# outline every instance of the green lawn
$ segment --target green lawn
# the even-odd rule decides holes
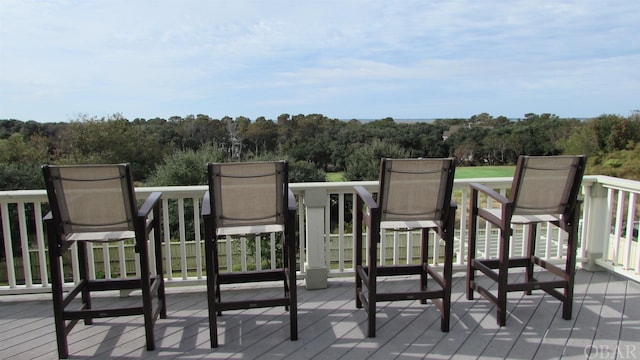
[[[496,177],[512,177],[514,174],[515,166],[480,166],[478,167],[457,167],[455,177],[457,179],[479,178]]]
[[[343,174],[343,172],[331,172],[326,174],[328,182],[339,182],[344,181]]]
[[[515,166],[479,166],[477,167],[460,167],[456,168],[456,179],[480,178],[497,177],[512,177],[515,170]],[[344,181],[342,172],[335,172],[333,173],[327,173],[327,179],[331,182],[337,182]]]

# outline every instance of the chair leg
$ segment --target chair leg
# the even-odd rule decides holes
[[[217,319],[219,312],[217,309],[218,302],[216,297],[218,282],[217,275],[213,274],[215,275],[207,277],[208,297],[209,328],[210,332],[210,348],[217,348],[219,344],[218,342]]]
[[[289,311],[290,321],[290,340],[294,341],[298,339],[298,335],[297,312],[297,298],[295,286],[295,280],[293,280],[294,284],[291,285],[293,290],[291,290],[290,295],[290,307]],[[295,270],[293,277],[295,278]]]
[[[500,326],[505,326],[506,322],[507,308],[507,289],[508,281],[509,259],[509,240],[510,234],[506,234],[506,231],[502,230],[500,232],[499,266],[498,271],[498,292],[496,308],[497,306],[497,324]]]
[[[358,271],[358,269],[362,267],[361,261],[359,264],[356,260],[356,263],[354,267],[355,269],[355,279],[356,283],[355,294],[355,304],[357,309],[360,309],[364,307],[360,298],[360,294],[362,293],[362,279]],[[359,251],[355,249],[356,253]],[[358,257],[357,253],[355,257]]]
[[[145,332],[146,336],[146,347],[149,352],[155,350],[154,322],[153,313],[153,303],[151,297],[150,276],[148,258],[148,249],[144,238],[140,240],[138,248],[139,250],[140,275],[140,284],[142,295],[142,302]]]
[[[423,268],[420,274],[420,290],[423,292],[427,290],[427,286],[428,276],[426,272],[426,268],[429,264],[428,260],[429,246],[428,242],[429,233],[429,229],[421,229],[421,264]],[[421,299],[420,303],[425,304],[427,303],[426,299]],[[408,242],[407,246],[412,246]]]
[[[526,253],[529,259],[526,267],[525,278],[525,282],[528,283],[532,281],[534,277],[533,278],[534,263],[533,263],[535,251],[537,236],[537,223],[527,224],[528,228],[528,236],[526,248]],[[525,295],[532,295],[532,290],[530,289],[525,291]]]
[[[568,228],[567,253],[566,267],[565,270],[567,278],[567,285],[564,292],[563,313],[563,319],[568,320],[572,319],[572,313],[573,297],[575,276],[577,241],[577,236],[578,212],[576,209],[571,223]]]
[[[213,263],[214,265],[212,271],[215,276],[215,298],[218,304],[221,303],[221,291],[219,279],[219,268],[218,245],[218,241],[215,237],[212,243]],[[220,310],[217,311],[217,316],[221,316],[222,314]],[[231,241],[228,238],[227,241]]]
[[[205,256],[207,279],[206,277],[207,289],[208,315],[209,319],[210,345],[211,348],[218,348],[217,317],[218,313],[217,306],[219,290],[217,282],[217,270],[216,272],[217,261],[215,260],[217,253],[215,250],[217,244],[213,237],[212,231],[209,226],[205,225]]]
[[[362,223],[363,217],[362,213],[363,209],[363,205],[362,201],[358,196],[353,196],[356,203],[355,217],[353,222],[354,232],[354,251],[355,287],[355,296],[356,308],[361,309],[363,305],[359,295],[362,293],[362,278],[360,275],[359,270],[362,266],[363,256],[362,252],[363,240],[363,236]]]
[[[452,274],[454,239],[455,212],[453,212],[448,220],[446,227],[444,236],[445,244],[445,253],[443,274],[444,280],[444,286],[443,288],[444,292],[442,301],[443,305],[443,313],[441,319],[441,332],[448,332],[450,327],[451,298],[452,286]]]
[[[290,340],[298,340],[297,306],[297,296],[296,273],[295,247],[294,234],[290,234],[287,239],[289,243],[285,247],[290,247],[288,253],[288,268],[289,276],[287,277],[289,281],[288,287],[290,324]]]
[[[289,250],[287,240],[286,242],[286,238],[283,242],[283,269],[285,269],[285,275],[283,280],[283,284],[284,298],[289,299],[289,304],[284,304],[285,312],[290,310],[289,306],[291,301],[290,292],[290,278],[292,275],[289,265],[290,261],[289,260]],[[295,275],[295,271],[293,274]]]
[[[374,236],[369,236],[369,251],[367,263],[368,271],[368,306],[367,310],[368,316],[368,337],[376,337],[376,305],[377,283],[376,285],[377,277],[377,250],[378,252],[377,241],[378,237]]]
[[[160,281],[157,294],[158,300],[161,307],[160,310],[160,319],[167,319],[166,302],[165,290],[164,277],[163,267],[162,250],[162,238],[160,230],[160,225],[159,220],[154,228],[154,240],[155,262],[157,278],[158,279],[154,281]],[[154,212],[154,219],[160,219],[160,213],[158,208],[157,214]]]
[[[56,337],[57,341],[58,355],[61,358],[67,358],[69,354],[68,343],[65,328],[65,321],[63,315],[64,308],[63,301],[63,273],[60,264],[60,256],[58,247],[55,241],[49,241],[49,251],[48,251],[50,267],[53,305],[54,309],[54,318]],[[49,239],[52,236],[50,232]]]
[[[475,270],[474,263],[476,255],[477,224],[477,192],[475,192],[475,197],[472,193],[469,220],[468,240],[467,249],[467,259],[466,294],[468,300],[474,300],[474,291],[472,285],[475,280]]]
[[[86,242],[81,241],[77,243],[79,263],[79,276],[81,281],[89,281],[88,269],[88,265],[87,246]],[[81,297],[83,305],[85,309],[92,309],[91,296],[90,291],[88,287],[83,285],[81,292]],[[91,318],[84,318],[84,325],[93,325],[93,319]]]

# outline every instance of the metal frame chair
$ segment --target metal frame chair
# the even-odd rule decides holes
[[[219,163],[207,163],[209,183],[209,189],[204,196],[202,213],[204,218],[208,305],[211,348],[218,347],[217,317],[222,311],[263,307],[285,306],[290,315],[290,340],[298,340],[297,311],[296,266],[296,245],[295,228],[296,206],[294,195],[288,188],[288,163],[284,161],[269,162]],[[273,269],[233,272],[219,272],[218,239],[222,237],[276,232],[282,233],[283,249],[282,266]],[[278,298],[258,299],[244,299],[229,301],[222,301],[221,284],[260,282],[264,281],[283,281],[284,295]]]
[[[376,329],[376,303],[385,301],[418,300],[423,304],[430,298],[440,310],[442,332],[449,332],[455,214],[457,206],[451,199],[455,167],[455,162],[453,158],[443,159],[382,159],[381,164],[379,189],[376,202],[367,190],[359,186],[354,187],[355,214],[354,225],[355,240],[354,249],[355,253],[356,307],[366,309],[368,316],[368,337],[375,337]],[[422,234],[421,241],[421,259],[419,264],[395,265],[380,265],[378,255],[381,229],[420,229]],[[417,290],[404,292],[379,292],[377,281],[379,276],[400,276],[402,275],[420,275]],[[428,233],[430,229],[435,231],[445,243],[443,275],[430,266],[428,259]],[[365,266],[363,262],[363,225],[367,227],[368,241],[368,249]],[[434,288],[427,287],[427,280],[430,276],[438,285]]]
[[[475,290],[497,307],[497,323],[501,326],[506,325],[507,305],[507,292],[524,291],[528,294],[540,288],[563,303],[563,319],[571,319],[576,257],[578,222],[581,202],[578,197],[587,159],[583,156],[520,156],[518,162],[508,198],[481,184],[475,183],[470,184],[471,192],[468,249],[467,284],[467,298],[472,301]],[[557,226],[568,233],[566,263],[563,269],[535,255],[535,248],[537,223],[548,222]],[[498,259],[476,259],[476,245],[478,218],[483,219],[499,229],[500,233]],[[509,257],[510,239],[513,233],[512,224],[528,225],[528,236],[525,257]],[[475,282],[476,269],[498,284],[497,295]],[[524,267],[526,270],[524,282],[509,283],[508,270],[515,267]],[[480,192],[500,204],[500,208],[481,208],[478,199]],[[534,265],[555,275],[554,279],[546,281],[537,280],[534,276]],[[563,289],[562,293],[555,289]]]
[[[111,165],[92,165],[62,166],[46,165],[42,166],[51,211],[45,217],[54,310],[55,327],[59,358],[67,358],[69,354],[67,336],[80,319],[89,326],[97,318],[136,315],[143,315],[147,350],[155,350],[153,327],[157,318],[166,318],[166,309],[161,249],[160,204],[161,193],[153,192],[138,210],[130,166],[126,164]],[[93,279],[89,272],[86,242],[105,242],[122,241],[135,238],[135,251],[139,256],[140,278],[127,278],[125,273],[118,279]],[[120,290],[131,290],[142,289],[142,305],[133,307],[114,307],[94,309],[91,300],[91,293],[95,291]],[[64,291],[64,272],[61,266],[61,258],[74,242],[78,244],[79,272],[79,281],[65,296]],[[155,265],[156,275],[150,275],[148,244],[149,236],[152,231],[155,251]],[[81,294],[82,308],[72,310],[72,301]],[[154,293],[158,299],[155,305],[153,299]]]

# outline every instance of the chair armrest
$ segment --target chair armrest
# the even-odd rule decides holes
[[[141,207],[138,212],[138,216],[146,218],[147,217],[148,217],[151,212],[160,200],[162,196],[162,192],[154,192],[149,195],[149,196],[145,201]]]
[[[288,192],[288,210],[291,211],[295,211],[297,210],[297,206],[295,197],[293,191],[289,189]]]
[[[354,189],[354,193],[355,191],[357,197],[359,197],[369,209],[373,209],[378,207],[377,203],[374,200],[372,196],[364,187],[360,186],[355,186]]]
[[[498,193],[494,190],[484,185],[477,183],[471,183],[470,186],[471,189],[476,191],[481,192],[497,201],[502,204],[505,204],[509,203],[509,199],[508,199],[504,196]]]
[[[202,208],[202,216],[205,217],[211,216],[211,209],[210,196],[210,192],[206,191],[203,197]]]

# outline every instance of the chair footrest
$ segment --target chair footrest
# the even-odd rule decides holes
[[[567,286],[567,282],[563,280],[559,280],[557,281],[532,281],[524,283],[518,283],[508,284],[507,290],[508,292],[519,291],[525,291],[541,289],[552,288],[562,288]]]
[[[411,300],[424,300],[442,298],[444,297],[444,290],[428,290],[426,291],[407,292],[399,293],[377,293],[375,297],[376,297],[376,302],[392,301]]]
[[[289,306],[291,303],[290,299],[286,298],[274,298],[272,299],[256,299],[250,300],[232,301],[222,302],[216,303],[216,311],[234,310],[256,308],[268,307],[285,306]]]
[[[470,287],[481,295],[486,299],[490,301],[493,305],[497,305],[497,296],[494,295],[485,288],[481,286],[474,282],[470,282]]]
[[[141,282],[139,278],[135,279],[120,279],[98,280],[88,280],[86,283],[87,288],[91,291],[97,291],[120,290],[132,290],[141,288]],[[154,279],[150,278],[150,283]]]
[[[253,271],[238,272],[226,273],[220,273],[216,276],[219,284],[225,284],[244,283],[253,282],[274,281],[285,280],[287,277],[286,273],[284,269],[274,269],[276,270]]]
[[[549,281],[534,281],[536,280],[523,283],[515,283],[507,284],[506,292],[526,291],[537,290],[542,290],[560,300],[563,301],[567,298],[555,289],[568,287],[568,282],[563,280]],[[485,288],[472,281],[470,287],[485,297],[495,302],[497,301],[497,297],[491,293]]]
[[[508,267],[510,268],[521,267],[525,267],[532,263],[531,258],[527,257],[511,257],[508,261]],[[491,269],[495,269],[499,268],[500,264],[499,259],[474,259],[474,263],[480,263]]]
[[[426,267],[421,265],[398,265],[394,266],[381,266],[377,267],[377,276],[394,276],[409,275],[422,274],[422,273],[426,274]]]
[[[87,319],[96,318],[113,317],[135,315],[139,315],[144,314],[143,307],[139,306],[138,307],[118,308],[94,309],[86,309],[71,311],[65,310],[63,313],[63,319],[68,320]]]

